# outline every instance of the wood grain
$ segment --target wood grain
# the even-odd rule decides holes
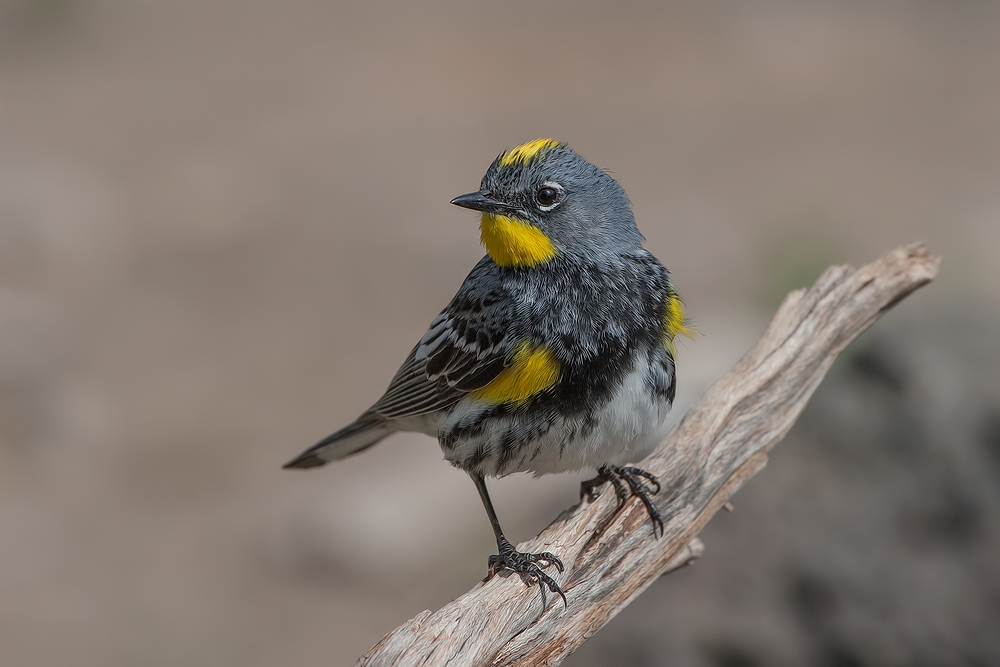
[[[557,665],[663,574],[680,568],[697,558],[704,549],[696,537],[708,521],[748,479],[765,466],[769,450],[785,436],[838,354],[887,310],[935,276],[940,262],[921,243],[895,249],[863,268],[829,267],[810,289],[790,292],[755,345],[731,370],[712,385],[641,466],[665,482],[655,499],[665,519],[664,537],[655,539],[643,505],[634,499],[614,518],[615,494],[605,490],[597,500],[568,509],[535,538],[518,546],[521,551],[551,551],[562,558],[567,571],[553,575],[567,594],[568,608],[553,594],[543,610],[537,586],[526,586],[518,576],[495,576],[435,612],[425,611],[388,634],[359,660],[357,665]]]

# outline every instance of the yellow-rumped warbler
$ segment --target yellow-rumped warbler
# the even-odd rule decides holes
[[[620,509],[631,492],[645,504],[655,531],[664,527],[651,497],[661,490],[657,479],[645,471],[623,465],[644,458],[664,435],[664,421],[675,395],[676,380],[673,350],[675,336],[689,334],[683,307],[664,266],[643,247],[628,198],[619,183],[560,142],[540,138],[500,154],[485,173],[479,191],[457,197],[450,203],[481,212],[481,237],[488,254],[475,266],[453,299],[437,317],[395,375],[384,395],[354,422],[325,438],[284,467],[309,469],[366,449],[396,431],[417,431],[437,437],[448,462],[470,474],[480,494],[497,539],[498,555],[490,557],[490,573],[507,568],[527,579],[566,598],[559,586],[542,568],[554,565],[562,572],[562,562],[551,553],[521,553],[504,537],[483,478],[527,471],[539,475],[596,467],[598,476],[582,483],[581,494],[594,499],[597,487],[608,481],[614,486]]]

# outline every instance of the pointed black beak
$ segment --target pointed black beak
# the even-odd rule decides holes
[[[462,207],[482,212],[493,213],[501,213],[515,210],[515,208],[509,205],[494,199],[491,193],[484,191],[479,191],[458,196],[449,203]]]

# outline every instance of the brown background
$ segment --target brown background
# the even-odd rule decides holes
[[[806,284],[829,262],[863,263],[892,246],[922,238],[945,259],[940,279],[893,314],[897,331],[935,331],[927,350],[951,346],[971,365],[949,364],[957,397],[994,346],[969,343],[948,326],[988,329],[996,320],[963,320],[970,313],[996,313],[1000,301],[1000,11],[990,2],[462,2],[442,3],[0,0],[0,663],[7,665],[345,665],[398,623],[467,589],[484,573],[493,538],[472,486],[425,436],[400,436],[356,458],[310,473],[280,471],[280,464],[353,417],[377,397],[404,356],[482,253],[474,214],[447,205],[451,197],[472,190],[497,152],[541,135],[562,139],[624,183],[651,250],[669,266],[704,337],[680,352],[680,409],[749,346],[784,290]],[[747,665],[802,660],[787,635],[762,629],[744,602],[777,596],[767,577],[744,591],[741,549],[719,549],[740,534],[753,544],[757,514],[750,510],[714,522],[706,560],[652,590],[641,614],[624,615],[575,657],[576,664],[678,664]],[[577,476],[495,482],[497,508],[512,539],[524,539],[575,500]],[[932,642],[956,617],[942,606],[912,633]],[[709,640],[722,609],[750,649]],[[784,555],[800,531],[778,531],[767,548]],[[993,625],[945,640],[945,657]],[[819,512],[799,517],[824,536],[832,519]],[[780,478],[772,467],[750,485],[781,490]],[[871,614],[869,624],[910,613],[899,606]],[[1000,615],[1000,585],[983,613]],[[648,642],[683,628],[669,647]],[[869,525],[864,504],[847,523]],[[997,387],[986,373],[977,397]],[[820,506],[837,506],[843,495],[831,492]],[[761,522],[775,515],[762,500]]]

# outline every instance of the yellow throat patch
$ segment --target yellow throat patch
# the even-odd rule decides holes
[[[500,155],[499,159],[499,166],[504,167],[516,164],[524,165],[533,159],[539,158],[547,151],[560,145],[561,143],[553,139],[541,138],[535,140],[524,143]]]
[[[675,338],[679,335],[694,341],[699,333],[696,329],[691,327],[682,302],[677,294],[671,290],[667,295],[664,313],[663,334],[664,343],[672,354],[676,354]]]
[[[549,238],[541,230],[524,220],[499,214],[483,213],[480,225],[482,242],[493,261],[500,266],[532,267],[552,259],[557,253],[556,249]]]
[[[555,385],[559,381],[560,364],[551,351],[544,347],[536,347],[528,342],[523,342],[515,353],[511,365],[506,368],[493,380],[485,386],[470,393],[471,398],[492,403],[509,404],[520,404],[537,394]]]

